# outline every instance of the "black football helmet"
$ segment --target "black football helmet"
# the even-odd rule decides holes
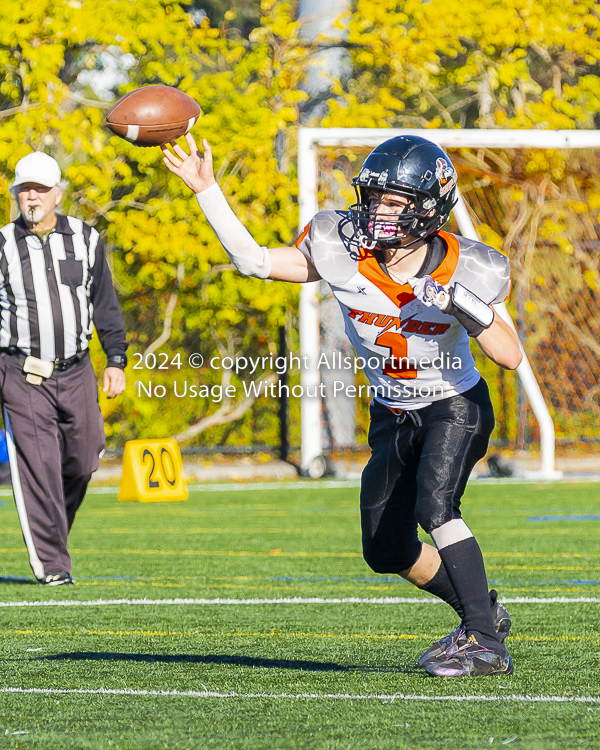
[[[407,234],[415,239],[406,246],[436,232],[446,223],[457,200],[456,191],[457,173],[450,159],[440,147],[422,137],[404,135],[390,139],[373,150],[366,159],[359,174],[352,181],[357,197],[357,202],[349,207],[349,212],[357,241],[366,248],[399,246]],[[373,191],[397,194],[408,199],[409,203],[401,214],[388,216],[377,212],[377,206],[372,207]]]

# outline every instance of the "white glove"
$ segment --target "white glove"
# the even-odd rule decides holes
[[[412,288],[416,298],[423,304],[428,307],[434,306],[443,311],[449,306],[451,299],[449,292],[446,291],[443,286],[428,275],[423,277],[410,277],[407,281]]]

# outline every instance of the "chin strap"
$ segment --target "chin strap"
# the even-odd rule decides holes
[[[370,240],[366,235],[362,234],[358,236],[358,241],[360,246],[367,250],[372,250],[376,248],[378,244],[376,240]]]

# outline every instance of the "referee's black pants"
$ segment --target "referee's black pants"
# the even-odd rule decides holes
[[[476,385],[463,394],[439,401],[411,413],[404,412],[398,416],[377,401],[371,402],[369,439],[372,455],[361,477],[361,515],[363,554],[368,565],[376,572],[383,574],[396,574],[411,567],[420,556],[421,545],[418,539],[418,524],[428,533],[453,519],[461,517],[460,502],[473,466],[485,455],[494,425],[494,415],[486,382],[481,378]]]
[[[14,496],[31,567],[38,579],[50,573],[71,572],[71,560],[67,547],[67,536],[86,491],[92,473],[98,468],[99,457],[105,446],[104,425],[98,402],[97,381],[87,353],[67,371],[55,373],[39,385],[28,384],[22,369],[25,356],[2,353],[0,357],[0,384]]]

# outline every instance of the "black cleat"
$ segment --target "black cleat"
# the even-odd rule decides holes
[[[75,584],[75,579],[71,575],[71,574],[65,571],[61,571],[59,572],[46,574],[43,578],[38,578],[37,581],[40,584],[50,586],[57,586],[65,584]]]
[[[419,656],[418,666],[425,668],[428,663],[434,661],[445,658],[454,653],[467,643],[467,639],[466,632],[461,623],[456,629],[446,636],[438,640],[423,653]]]
[[[418,666],[425,668],[427,663],[433,661],[444,660],[464,646],[467,642],[466,632],[461,623],[456,629],[446,636],[437,641],[419,657]],[[509,634],[511,623],[511,619],[506,609],[498,600],[498,595],[496,590],[493,589],[489,591],[492,614],[496,630],[502,644]]]
[[[495,627],[501,642],[503,644],[506,638],[508,637],[512,622],[509,614],[505,607],[498,601],[498,595],[496,590],[492,589],[489,593],[493,619]]]
[[[492,650],[481,645],[475,640],[474,635],[470,637],[464,645],[444,660],[429,661],[425,666],[427,673],[433,676],[446,677],[508,675],[513,674],[513,662],[505,646],[501,645],[496,649]]]

